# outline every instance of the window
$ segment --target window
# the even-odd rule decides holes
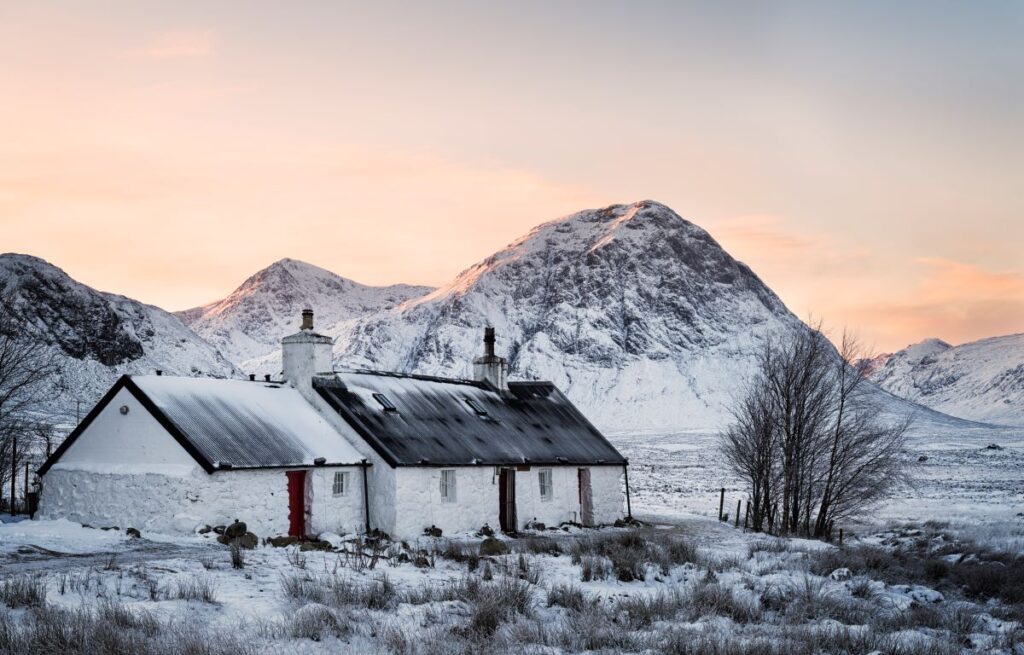
[[[482,416],[486,416],[489,412],[476,400],[468,397],[465,401],[473,410],[476,414]]]
[[[455,503],[456,495],[456,470],[441,470],[440,485],[441,502]]]
[[[538,469],[538,476],[540,495],[541,501],[551,501],[553,494],[553,482],[552,469]]]
[[[383,394],[379,393],[374,393],[373,397],[382,407],[385,411],[390,412],[397,412],[397,407],[392,403],[388,397]]]
[[[332,492],[334,497],[347,495],[349,488],[349,472],[335,472],[333,482]]]

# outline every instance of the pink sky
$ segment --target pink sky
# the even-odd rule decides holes
[[[1019,216],[1024,186],[1024,56],[1015,39],[1024,23],[1023,5],[859,4],[855,7],[736,5],[522,3],[512,6],[389,4],[359,9],[339,3],[67,3],[0,6],[0,250],[40,255],[87,284],[177,310],[221,298],[251,273],[284,256],[302,259],[363,282],[440,284],[543,221],[580,209],[652,197],[707,229],[735,256],[749,264],[797,314],[852,327],[879,350],[892,350],[933,335],[954,343],[1024,330],[1024,223]]]

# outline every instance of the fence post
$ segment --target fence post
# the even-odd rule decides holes
[[[737,501],[737,506],[735,524],[736,527],[739,527],[740,515],[742,499]]]
[[[10,515],[15,515],[16,480],[17,476],[17,436],[12,436],[11,457],[11,471],[10,494]]]
[[[28,461],[25,464],[24,480],[24,484],[23,507],[25,514],[29,514],[28,502],[29,494],[29,475],[30,465]]]
[[[720,503],[718,517],[719,521],[722,521],[723,519],[724,504],[725,488],[723,487],[720,492]]]
[[[747,529],[750,512],[750,500],[748,499],[745,509],[744,520],[744,529]]]
[[[839,545],[842,546],[843,542],[843,530],[841,527],[839,530]]]

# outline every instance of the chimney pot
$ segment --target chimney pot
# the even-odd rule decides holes
[[[270,382],[271,380],[271,374],[265,374],[264,377],[265,382]]]
[[[492,327],[486,327],[484,333],[485,354],[488,356],[494,356],[495,350],[495,329]]]
[[[301,330],[313,330],[313,309],[303,309],[302,312],[302,317]]]
[[[251,381],[255,381],[255,374],[249,374],[249,380]]]

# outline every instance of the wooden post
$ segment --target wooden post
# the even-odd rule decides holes
[[[24,496],[23,494],[24,509],[26,514],[29,514],[28,508],[29,488],[29,468],[30,466],[28,462],[25,463],[24,482]]]
[[[839,545],[842,546],[843,542],[843,530],[841,527],[839,530]]]
[[[745,509],[744,522],[744,529],[747,529],[750,512],[750,502],[748,498]]]
[[[13,517],[15,513],[16,480],[17,476],[16,454],[17,456],[17,436],[12,437],[11,456],[11,471],[10,494],[10,513]]]
[[[720,502],[718,518],[720,522],[723,520],[724,504],[725,489],[723,486],[720,493]]]
[[[742,501],[738,499],[737,504],[737,506],[735,522],[735,527],[739,527],[740,516],[741,506]]]

